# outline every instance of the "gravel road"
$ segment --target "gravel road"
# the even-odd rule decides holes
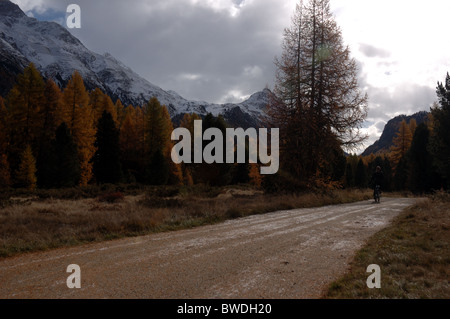
[[[383,198],[381,204],[374,204],[370,201],[308,209],[298,209],[251,216],[193,229],[155,234],[42,252],[26,254],[11,258],[0,260],[0,298],[202,298],[275,298],[319,298],[326,285],[344,273],[356,250],[362,246],[367,238],[387,225],[403,209],[416,201],[410,198]],[[71,274],[66,271],[69,264],[80,265],[81,288],[68,289],[66,281]]]

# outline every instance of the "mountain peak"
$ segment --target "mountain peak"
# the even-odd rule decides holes
[[[6,16],[10,17],[19,18],[25,16],[25,13],[21,10],[19,6],[15,4],[8,0],[0,0],[0,16]]]

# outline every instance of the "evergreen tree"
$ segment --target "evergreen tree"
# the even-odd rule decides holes
[[[354,176],[352,164],[349,162],[346,163],[345,176],[345,182],[344,184],[346,188],[350,188],[355,186]]]
[[[436,183],[436,174],[433,168],[431,155],[428,150],[430,133],[426,123],[421,123],[416,129],[408,154],[408,160],[409,164],[408,171],[408,188],[415,193],[422,193],[431,191],[435,186],[440,187]]]
[[[408,152],[409,163],[408,178],[408,188],[412,191],[416,193],[420,193],[428,189],[428,175],[427,173],[429,165],[429,155],[427,149],[429,134],[428,128],[422,122],[417,128],[417,130],[413,136],[411,146]]]
[[[209,184],[215,186],[220,186],[230,184],[233,179],[233,172],[234,164],[226,164],[225,152],[223,152],[223,163],[210,163],[192,164],[193,169],[195,175],[194,176],[195,181]],[[225,121],[222,116],[215,117],[209,112],[202,121],[202,127],[203,133],[210,128],[218,128],[222,133],[223,138],[222,142],[225,147],[226,143],[226,130],[227,126]],[[248,176],[247,164],[243,167],[242,165],[237,168],[244,168],[245,180]],[[203,142],[203,150],[211,142]]]
[[[52,165],[49,175],[49,184],[46,186],[53,187],[71,187],[75,186],[79,183],[80,175],[80,164],[78,158],[78,148],[65,122],[63,122],[58,127],[56,131],[55,138],[52,142],[53,156],[48,157],[49,161]]]
[[[167,184],[169,177],[169,168],[168,163],[166,159],[161,150],[157,150],[157,151],[153,153],[150,159],[149,164],[147,167],[146,176],[147,174],[147,183],[151,185],[163,185]]]
[[[105,110],[98,121],[95,145],[97,150],[93,159],[94,165],[94,175],[98,183],[116,183],[122,181],[122,173],[119,154],[120,154],[119,139],[119,132],[115,125],[114,119],[110,113]]]
[[[58,126],[62,119],[62,115],[61,100],[62,94],[58,86],[51,79],[46,82],[44,93],[44,101],[40,112],[42,123],[39,134],[39,149],[37,159],[37,178],[39,187],[49,187],[50,182],[49,179],[49,172],[52,171],[52,164],[49,160],[50,157],[54,156],[51,142],[55,137],[55,133]]]
[[[391,191],[392,189],[392,166],[391,166],[389,158],[386,156],[385,156],[383,161],[382,168],[384,174],[383,191]]]
[[[355,176],[355,186],[359,188],[365,188],[368,186],[368,182],[367,171],[366,167],[362,159],[359,159],[356,169]]]
[[[394,168],[394,173],[393,182],[395,190],[400,191],[404,190],[406,189],[406,185],[408,173],[408,161],[407,156],[403,156],[399,161],[395,169]]]
[[[432,108],[431,110],[433,121],[433,129],[430,142],[430,150],[433,157],[433,162],[436,167],[437,172],[441,175],[446,187],[449,187],[450,183],[450,75],[447,73],[445,84],[438,82],[437,90],[437,94],[440,106]]]

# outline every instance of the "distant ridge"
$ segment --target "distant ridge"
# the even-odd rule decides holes
[[[365,151],[360,155],[365,156],[372,154],[378,154],[388,152],[390,148],[393,144],[393,139],[398,131],[401,123],[404,119],[408,124],[411,119],[415,119],[418,124],[425,122],[427,120],[429,112],[425,111],[421,111],[414,114],[408,116],[404,115],[397,116],[388,121],[384,128],[379,140],[365,149]]]

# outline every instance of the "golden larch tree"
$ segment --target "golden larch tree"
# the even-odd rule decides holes
[[[410,127],[404,119],[400,125],[399,130],[393,140],[393,145],[390,149],[390,158],[393,168],[395,169],[401,159],[407,152],[411,144],[412,140],[412,136],[411,132]]]
[[[31,146],[28,144],[25,148],[21,155],[21,160],[18,171],[16,175],[17,176],[17,180],[20,184],[22,186],[30,190],[35,190],[37,182],[36,173],[36,162],[32,152]]]
[[[44,99],[44,81],[39,72],[31,62],[30,65],[24,69],[24,72],[18,76],[16,85],[11,90],[8,95],[8,131],[10,138],[10,145],[9,150],[13,158],[13,162],[19,162],[20,153],[22,152],[25,145],[29,144],[37,153],[39,136],[42,121],[40,111],[43,105]]]
[[[117,115],[117,122],[116,124],[119,129],[120,129],[125,119],[126,113],[126,109],[120,100],[121,99],[117,99],[116,103],[114,105],[115,111]]]
[[[96,151],[94,144],[95,140],[96,129],[94,123],[94,113],[89,103],[89,95],[84,85],[81,75],[75,71],[63,92],[62,100],[63,118],[71,133],[78,148],[78,153],[81,173],[80,186],[86,186],[93,176],[91,159]]]

